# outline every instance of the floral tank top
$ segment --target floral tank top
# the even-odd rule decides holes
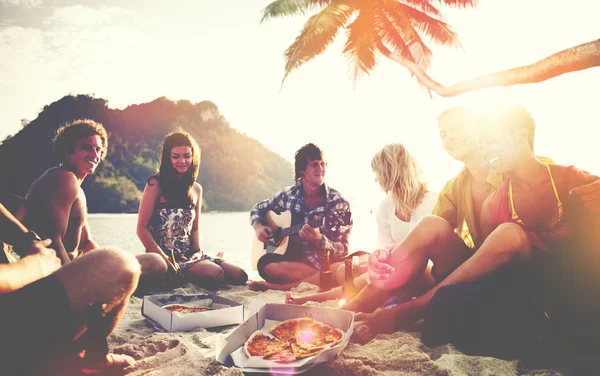
[[[191,242],[191,232],[195,216],[195,205],[192,204],[186,207],[177,207],[167,202],[157,203],[150,221],[149,230],[156,242],[166,255],[170,255],[172,250],[177,263],[184,263],[189,260],[194,253],[190,246]]]

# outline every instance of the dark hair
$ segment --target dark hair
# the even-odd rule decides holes
[[[200,162],[200,156],[201,150],[191,135],[183,130],[177,129],[166,136],[162,148],[161,159],[159,168],[159,172],[148,180],[148,184],[152,185],[151,180],[153,178],[157,179],[161,190],[161,193],[165,200],[175,204],[191,205],[193,201],[191,190],[197,178]],[[192,163],[190,167],[180,180],[171,162],[171,150],[178,146],[189,146],[192,150]]]
[[[94,135],[98,135],[101,139],[103,148],[101,156],[101,160],[105,158],[107,151],[108,134],[102,124],[88,119],[79,119],[58,128],[53,139],[54,147],[54,154],[59,163],[63,163],[65,161],[68,154],[73,154],[75,150],[76,142],[84,138]]]
[[[314,160],[324,160],[324,153],[319,147],[312,143],[308,143],[296,151],[295,156],[295,162],[294,173],[295,175],[294,180],[297,181],[301,178],[300,171],[305,170],[307,165],[309,161]]]

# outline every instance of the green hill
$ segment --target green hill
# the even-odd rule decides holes
[[[109,109],[107,100],[81,95],[65,97],[43,108],[37,118],[24,126],[17,134],[4,140],[0,146],[0,192],[25,196],[30,184],[49,167],[58,165],[52,154],[52,137],[59,125],[81,118],[88,118],[103,123],[109,134],[109,148],[106,160],[100,165],[95,174],[88,176],[82,185],[86,193],[90,212],[137,212],[140,197],[148,177],[157,171],[161,145],[165,135],[175,127],[182,127],[195,138],[202,150],[200,171],[198,180],[204,189],[203,210],[247,211],[256,202],[269,196],[282,187],[293,183],[292,165],[277,154],[265,148],[261,143],[231,128],[214,103],[205,101],[194,104],[184,100],[174,102],[162,97],[148,103],[130,106],[123,110]]]

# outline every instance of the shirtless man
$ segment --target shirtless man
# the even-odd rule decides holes
[[[24,223],[27,227],[33,229],[43,238],[49,238],[53,241],[51,247],[55,250],[63,265],[97,248],[97,244],[92,240],[89,226],[87,222],[87,213],[86,196],[80,185],[87,175],[93,173],[106,154],[108,137],[106,131],[102,125],[91,120],[77,120],[58,129],[54,141],[54,154],[61,165],[49,169],[32,184],[26,197],[26,212]],[[165,264],[159,256],[154,254],[145,254],[136,256],[141,266],[143,275],[161,276],[167,272]]]
[[[438,117],[440,136],[443,146],[450,156],[464,163],[464,167],[458,175],[449,181],[440,193],[432,216],[426,217],[418,224],[404,241],[391,251],[379,250],[371,254],[369,261],[369,276],[374,283],[366,288],[352,301],[343,308],[366,312],[373,312],[396,288],[416,290],[424,293],[429,291],[472,255],[481,245],[484,239],[479,224],[483,202],[503,183],[503,176],[490,169],[488,163],[481,155],[475,134],[477,118],[470,110],[462,108],[451,108]],[[396,331],[400,326],[418,320],[428,300],[424,298],[411,300],[390,309],[377,311],[373,313],[358,315],[356,333],[363,341],[372,338],[373,334]],[[576,188],[570,193],[580,196],[590,210],[596,210],[600,201],[600,184],[597,176],[585,175],[578,178],[589,185]],[[413,286],[415,280],[430,282],[417,287]],[[434,264],[432,269],[427,268],[429,259]],[[402,315],[402,323],[395,321]],[[540,161],[551,161],[546,158],[539,158]]]
[[[140,274],[140,266],[132,255],[112,249],[100,249],[85,257],[79,258],[63,267],[54,250],[47,248],[51,243],[50,239],[40,240],[36,234],[25,227],[0,203],[0,240],[12,245],[22,256],[18,261],[8,264],[0,264],[0,321],[3,329],[0,338],[0,363],[3,374],[72,374],[83,369],[90,371],[116,371],[132,365],[136,362],[129,356],[108,353],[106,338],[114,328],[131,294],[135,288]],[[91,306],[103,310],[106,316],[102,318],[99,312],[90,311]],[[99,325],[87,320],[92,317]]]

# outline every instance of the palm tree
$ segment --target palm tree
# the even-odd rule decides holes
[[[292,71],[321,53],[331,44],[340,30],[346,30],[347,39],[343,53],[349,57],[353,81],[362,73],[367,73],[375,67],[378,53],[409,68],[418,79],[423,83],[422,75],[414,72],[424,73],[430,63],[431,51],[423,39],[422,34],[436,43],[446,46],[461,48],[458,39],[451,27],[440,19],[441,13],[432,3],[458,7],[475,6],[477,0],[299,0],[276,0],[264,8],[261,22],[276,17],[299,14],[314,10],[319,11],[309,18],[300,34],[284,53],[286,60],[284,81]]]
[[[426,72],[418,67],[408,67],[419,79],[429,89],[444,97],[450,97],[469,92],[486,88],[535,83],[544,81],[559,76],[563,74],[600,66],[600,39],[565,49],[531,64],[477,76],[447,87],[440,84],[428,76]]]
[[[354,81],[361,73],[367,73],[375,67],[378,53],[406,67],[423,86],[443,97],[449,97],[485,88],[540,82],[566,73],[600,66],[600,39],[569,48],[547,57],[533,64],[478,76],[446,87],[429,76],[426,71],[432,54],[419,33],[424,34],[433,41],[445,46],[460,47],[457,37],[449,25],[439,19],[442,14],[431,4],[435,2],[445,5],[459,7],[475,6],[478,0],[275,0],[264,9],[261,22],[271,18],[305,13],[312,10],[319,12],[309,18],[300,34],[284,53],[286,60],[284,81],[292,71],[321,53],[331,44],[340,30],[345,29],[348,38],[343,53],[349,57]]]

